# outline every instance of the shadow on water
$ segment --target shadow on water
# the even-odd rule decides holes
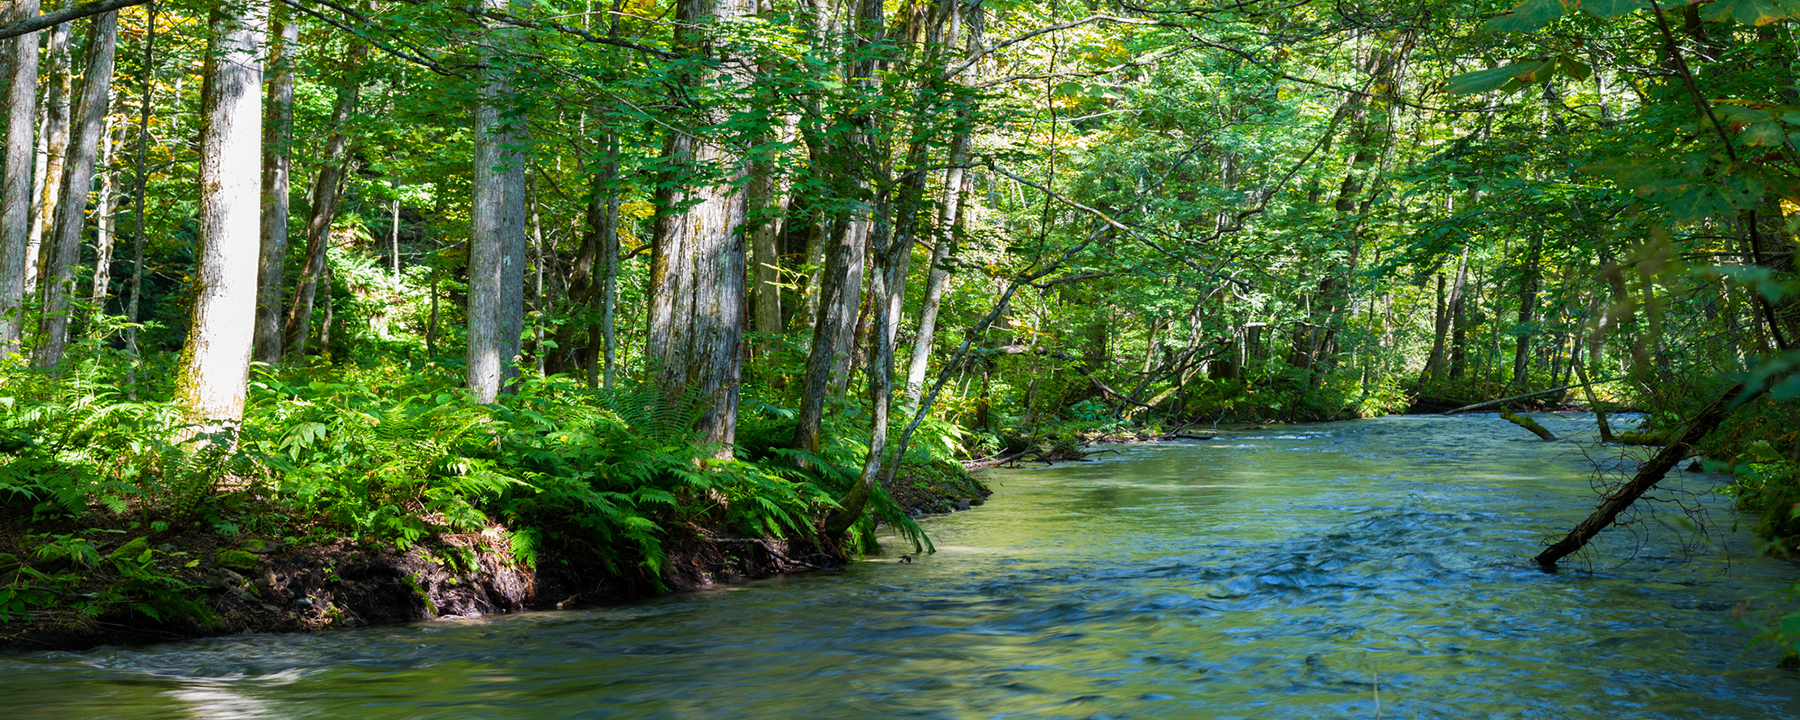
[[[1749,649],[1732,609],[1793,580],[1793,565],[1752,555],[1744,538],[1727,539],[1723,552],[1686,558],[1678,531],[1610,532],[1579,564],[1555,576],[1528,567],[1529,557],[1591,507],[1586,458],[1575,445],[1542,443],[1492,416],[1384,419],[1238,433],[1209,442],[1127,447],[1097,462],[993,473],[999,494],[983,508],[929,521],[940,552],[911,564],[867,562],[838,574],[795,577],[614,607],[302,636],[243,637],[152,647],[0,659],[0,687],[12,712],[27,717],[232,718],[341,717],[954,718],[1800,718],[1800,675],[1775,668],[1768,648]],[[1560,435],[1584,436],[1584,418],[1544,417]],[[1694,475],[1676,480],[1703,491],[1716,478]]]

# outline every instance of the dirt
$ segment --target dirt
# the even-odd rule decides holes
[[[905,472],[886,485],[887,494],[910,518],[966,510],[982,504],[993,492],[960,464],[936,459],[929,466],[909,465],[904,468]]]
[[[658,573],[640,566],[612,568],[579,547],[540,548],[537,568],[527,568],[508,551],[503,529],[496,526],[478,534],[446,534],[403,550],[342,541],[305,545],[268,538],[200,532],[114,533],[115,528],[48,528],[102,538],[98,563],[47,563],[34,552],[46,536],[43,522],[29,526],[10,522],[0,526],[0,550],[31,565],[51,566],[77,585],[57,592],[68,599],[50,608],[37,608],[0,625],[0,651],[80,650],[98,646],[140,644],[228,634],[315,631],[391,623],[500,614],[627,599],[766,577],[782,572],[824,570],[841,566],[841,554],[781,539],[721,537],[697,527],[676,527],[663,541],[668,553]],[[111,598],[123,579],[109,553],[141,537],[154,552],[157,568],[175,583],[160,612],[141,596]],[[166,606],[184,601],[192,603],[179,612]],[[1,580],[18,583],[17,569]]]
[[[124,516],[90,516],[79,519],[44,519],[14,512],[0,516],[0,652],[79,650],[105,645],[143,644],[231,634],[323,631],[381,624],[490,615],[609,602],[763,578],[781,573],[832,570],[844,565],[842,549],[777,538],[732,537],[693,524],[668,527],[661,542],[666,555],[657,566],[607,564],[595,547],[569,543],[539,547],[532,567],[515,557],[505,527],[491,526],[479,533],[441,534],[403,549],[391,545],[220,532],[200,526],[146,528]],[[982,504],[991,491],[956,463],[942,462],[911,468],[888,488],[891,497],[910,516],[946,513]],[[6,591],[47,587],[55,602],[7,605]],[[89,550],[85,558],[46,558],[40,551],[47,542],[75,543]],[[128,572],[134,566],[154,577],[150,590]]]

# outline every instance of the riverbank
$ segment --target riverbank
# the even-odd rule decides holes
[[[659,535],[664,555],[656,569],[610,562],[593,547],[566,542],[528,549],[516,547],[508,529],[495,523],[480,532],[435,534],[403,549],[394,544],[221,533],[198,528],[145,527],[122,516],[93,516],[50,523],[20,515],[0,519],[0,653],[83,649],[104,645],[133,645],[246,633],[310,632],[416,621],[465,618],[613,602],[755,580],[785,573],[839,569],[845,553],[818,540],[736,536],[696,525],[672,525]],[[913,471],[889,485],[890,496],[910,517],[953,512],[982,504],[992,491],[955,463],[940,461]]]
[[[784,572],[829,569],[841,566],[842,556],[814,545],[777,538],[726,538],[695,526],[681,526],[663,534],[664,559],[656,573],[644,567],[612,567],[591,550],[573,546],[536,548],[536,564],[523,563],[500,525],[478,533],[437,535],[405,549],[345,540],[310,545],[293,539],[233,536],[195,530],[140,534],[121,528],[89,526],[47,536],[7,525],[0,537],[0,598],[6,605],[6,622],[0,626],[0,651],[82,650],[101,645],[131,645],[244,633],[306,632],[425,620],[465,618],[628,599],[761,578]],[[55,603],[27,603],[44,595],[55,595]]]

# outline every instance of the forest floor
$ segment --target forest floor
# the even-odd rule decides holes
[[[439,534],[407,547],[340,540],[323,542],[218,532],[195,525],[149,532],[126,517],[96,515],[78,519],[52,520],[0,516],[0,652],[79,650],[104,645],[133,645],[242,633],[306,632],[393,623],[511,613],[619,601],[763,578],[782,573],[837,569],[844,564],[844,554],[813,542],[774,538],[738,538],[693,525],[666,527],[662,540],[666,555],[658,573],[643,567],[610,567],[591,549],[572,546],[538,548],[535,568],[522,563],[510,549],[504,527],[492,526],[479,533]],[[889,495],[910,516],[945,513],[981,504],[992,491],[952,463],[898,478]]]

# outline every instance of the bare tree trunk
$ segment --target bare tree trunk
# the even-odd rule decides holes
[[[1466,277],[1466,265],[1469,251],[1466,245],[1460,254],[1454,282],[1448,296],[1445,296],[1445,278],[1440,273],[1438,281],[1439,304],[1434,331],[1434,344],[1425,368],[1418,384],[1423,385],[1428,381],[1437,380],[1443,373],[1448,348],[1449,334]]]
[[[347,77],[337,91],[331,121],[332,127],[311,194],[311,213],[306,232],[307,254],[286,319],[284,354],[305,354],[307,350],[320,279],[327,274],[328,253],[337,206],[346,177],[349,163],[347,125],[359,102],[360,88],[357,80]],[[367,55],[368,45],[357,41],[349,47],[345,68],[352,73],[361,66]]]
[[[263,148],[262,209],[257,315],[253,358],[264,363],[279,363],[283,353],[283,293],[291,199],[291,149],[294,118],[294,56],[297,52],[299,24],[289,17],[290,12],[283,3],[273,2],[273,38],[268,56],[269,70],[268,104]]]
[[[673,132],[667,138],[663,157],[671,167],[720,169],[699,184],[677,181],[659,194],[660,213],[655,228],[651,275],[651,301],[645,357],[658,365],[658,385],[673,402],[698,402],[703,411],[696,428],[700,442],[722,444],[717,456],[729,459],[734,441],[738,402],[746,276],[745,239],[739,230],[745,215],[745,195],[741,186],[748,172],[747,161],[715,141],[705,141],[686,132]],[[676,47],[716,57],[719,69],[691,78],[691,86],[709,85],[729,93],[739,91],[747,82],[748,63],[743,58],[721,57],[724,51],[703,28],[715,23],[724,24],[755,13],[755,3],[747,0],[678,0],[676,11],[677,30]],[[717,127],[729,119],[731,109],[716,103],[695,110],[698,127]]]
[[[780,171],[778,158],[772,152],[754,161],[748,192],[748,213],[751,221],[756,223],[751,242],[754,266],[754,328],[765,336],[758,348],[760,354],[769,354],[778,343],[777,335],[783,330],[780,279],[779,241],[786,231],[788,207],[790,203],[788,178]],[[776,139],[782,146],[793,141],[794,121],[788,119]]]
[[[522,326],[524,224],[524,160],[517,147],[525,135],[521,119],[506,117],[502,106],[513,92],[508,68],[497,67],[495,62],[505,56],[503,30],[491,31],[489,44],[482,56],[490,64],[482,84],[475,114],[474,201],[472,210],[467,321],[468,333],[466,382],[479,402],[494,402],[508,379],[516,376],[515,360]],[[504,11],[508,6],[507,0],[484,0],[483,8]]]
[[[155,43],[156,33],[156,5],[147,5],[144,53],[140,78],[140,104],[136,166],[135,221],[133,245],[133,261],[126,312],[125,340],[126,350],[131,358],[126,374],[127,393],[130,400],[137,401],[137,370],[141,359],[137,342],[137,330],[144,273],[144,249],[146,238],[146,205],[149,164],[148,151],[150,140],[149,130],[154,98]]]
[[[201,137],[198,272],[192,325],[182,354],[175,395],[194,420],[234,423],[242,417],[254,329],[257,262],[260,244],[261,51],[267,6],[223,3],[214,7],[202,107],[207,120]]]
[[[618,173],[618,136],[608,135],[608,146],[612,154],[603,174],[607,179],[608,185],[598,227],[600,259],[604,262],[600,286],[601,319],[598,331],[601,349],[602,387],[609,389],[615,388],[617,350],[616,337],[617,283],[619,268],[619,219],[620,193],[615,185]],[[590,385],[594,378],[590,362]]]
[[[75,272],[80,259],[80,242],[100,144],[110,104],[117,30],[117,15],[115,11],[95,16],[90,22],[90,37],[80,98],[76,108],[74,133],[67,150],[61,189],[51,236],[51,246],[43,286],[43,318],[40,329],[41,343],[36,351],[36,365],[54,370],[62,362],[67,345],[71,298],[74,292]]]
[[[798,410],[794,447],[816,453],[820,447],[826,402],[831,395],[832,377],[840,365],[840,360],[853,351],[866,248],[865,223],[833,222],[832,241],[827,249],[818,289],[818,315],[813,324],[813,336],[801,389],[801,403]]]
[[[1527,386],[1528,361],[1532,338],[1536,334],[1528,328],[1535,318],[1537,297],[1541,271],[1539,266],[1544,234],[1540,230],[1531,238],[1529,252],[1520,278],[1519,299],[1520,306],[1516,317],[1521,329],[1516,338],[1510,386],[1521,389]]]
[[[0,185],[0,357],[19,353],[23,326],[22,308],[27,270],[27,249],[32,212],[34,180],[29,170],[35,169],[34,154],[39,55],[39,37],[34,31],[2,42],[1,46],[9,63],[9,85],[5,99],[7,115],[6,155]],[[20,0],[8,4],[2,17],[8,23],[27,20],[39,14],[38,0]]]
[[[1574,528],[1563,538],[1533,558],[1544,571],[1553,571],[1560,560],[1568,555],[1578,551],[1602,530],[1612,525],[1617,516],[1658,483],[1672,469],[1692,452],[1693,447],[1721,424],[1738,405],[1737,400],[1747,401],[1752,398],[1739,398],[1745,387],[1740,384],[1729,389],[1687,423],[1688,427],[1680,436],[1639,467],[1633,478],[1604,497],[1595,511]]]
[[[347,163],[344,136],[335,132],[328,143],[324,164],[316,177],[311,196],[312,211],[306,232],[308,241],[306,256],[285,321],[283,355],[304,355],[307,351],[320,280],[326,273],[333,218]]]
[[[912,415],[917,409],[927,373],[937,325],[937,318],[949,274],[948,262],[955,249],[962,222],[962,204],[967,192],[966,171],[962,166],[968,159],[969,135],[965,130],[953,138],[949,159],[950,166],[945,172],[945,195],[939,212],[936,235],[920,312],[920,319],[908,370],[906,393],[905,414]]]
[[[99,166],[102,170],[101,183],[95,202],[95,243],[96,263],[89,296],[90,305],[98,312],[104,312],[110,288],[112,264],[116,241],[116,214],[118,203],[118,174],[113,168],[117,149],[123,141],[123,125],[115,124],[109,115],[107,119],[107,129],[103,136],[100,152]]]
[[[544,283],[546,255],[543,238],[538,198],[534,187],[529,203],[533,262],[533,300],[536,312],[542,316],[546,308],[544,293]],[[541,377],[545,371],[545,359],[547,354],[544,344],[544,331],[541,323],[535,326],[533,331],[534,341],[533,355],[535,372]]]
[[[390,272],[395,278],[399,278],[401,273],[400,238],[401,205],[398,182],[390,179],[390,185],[395,195],[392,205],[389,242],[390,258]]]
[[[43,112],[43,126],[38,136],[40,147],[37,175],[38,189],[27,253],[27,274],[25,282],[28,291],[34,291],[41,276],[43,262],[42,241],[55,219],[55,209],[61,194],[60,189],[69,141],[69,115],[71,108],[72,60],[71,56],[72,28],[69,23],[51,28],[45,50],[50,71],[46,79],[45,102],[39,109]]]

